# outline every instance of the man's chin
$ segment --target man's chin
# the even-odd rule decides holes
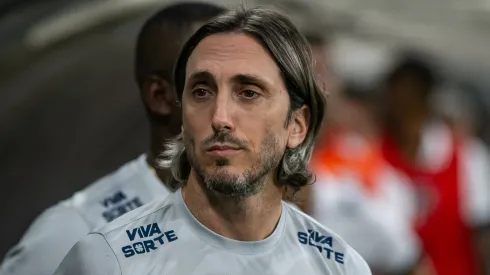
[[[238,181],[242,174],[238,173],[237,173],[226,167],[218,167],[207,173],[206,172],[205,178],[207,178],[213,181],[217,181],[230,182],[230,183]]]
[[[218,175],[227,174],[237,176],[239,176],[243,174],[244,173],[244,169],[240,169],[234,166],[228,165],[214,165],[211,167],[208,168],[210,169],[206,169],[208,174],[220,174]]]
[[[207,184],[207,189],[217,195],[219,195],[222,197],[227,197],[232,199],[239,200],[245,199],[257,193],[257,191],[246,183],[234,182],[215,182],[211,184]]]

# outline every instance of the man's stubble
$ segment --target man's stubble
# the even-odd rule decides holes
[[[212,172],[206,172],[204,168],[200,165],[196,157],[195,148],[195,140],[184,133],[184,141],[187,157],[191,166],[194,170],[197,177],[197,181],[208,191],[212,191],[233,199],[242,200],[259,193],[264,189],[267,177],[273,171],[277,168],[282,159],[284,152],[280,147],[278,138],[272,132],[268,132],[261,144],[261,149],[256,160],[252,160],[252,165],[240,174],[234,174],[227,171],[226,167],[230,165],[230,159],[225,157],[216,160],[215,165]],[[229,133],[218,132],[201,143],[203,144],[213,142],[229,142],[233,144],[238,143],[243,147],[246,152],[250,152],[245,142],[232,137]]]

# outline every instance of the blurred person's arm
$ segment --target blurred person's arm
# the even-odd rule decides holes
[[[0,275],[51,275],[73,245],[89,232],[89,227],[82,217],[73,209],[61,205],[57,205],[47,210],[38,217],[29,228],[18,244],[11,249],[6,255],[0,269]]]
[[[481,265],[481,274],[490,275],[490,155],[485,145],[480,140],[470,140],[466,145],[464,160],[467,183],[464,187],[463,194],[466,194],[465,200],[467,202],[463,211],[467,224],[474,229],[474,242],[479,261]]]
[[[56,270],[54,275],[118,275],[122,274],[118,260],[114,252],[102,235],[95,233],[86,236],[75,245],[68,253]]]

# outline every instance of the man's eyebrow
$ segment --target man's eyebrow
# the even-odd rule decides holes
[[[260,77],[256,75],[250,74],[238,74],[234,76],[233,76],[231,80],[234,82],[237,82],[243,84],[250,84],[259,86],[263,88],[264,87],[268,86],[268,81],[267,81]]]
[[[197,71],[192,73],[189,77],[190,80],[197,81],[214,81],[214,77],[209,71],[205,71]]]

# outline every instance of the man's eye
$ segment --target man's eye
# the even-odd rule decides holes
[[[204,89],[197,89],[193,91],[194,96],[198,98],[202,98],[208,96],[210,94],[209,91],[208,91]]]
[[[258,96],[259,94],[257,92],[250,90],[246,90],[242,92],[241,91],[241,96],[247,99],[252,99]]]

